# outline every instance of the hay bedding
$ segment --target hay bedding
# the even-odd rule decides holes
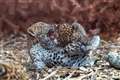
[[[1,49],[0,56],[0,61],[4,64],[5,64],[11,68],[9,68],[9,72],[7,76],[8,77],[12,76],[16,76],[14,80],[116,80],[120,79],[120,70],[118,70],[109,66],[109,63],[105,61],[104,56],[108,53],[106,52],[111,51],[120,52],[119,45],[120,47],[120,42],[119,37],[114,43],[112,42],[105,42],[105,41],[101,44],[101,48],[97,49],[94,53],[94,55],[98,60],[95,66],[91,67],[87,67],[87,68],[82,67],[78,69],[67,68],[65,67],[60,67],[46,68],[40,72],[38,72],[33,69],[32,70],[30,69],[31,65],[29,64],[31,61],[30,57],[28,53],[28,49],[27,42],[28,42],[27,35],[25,34],[20,34],[22,35],[18,36],[13,35],[5,37],[0,40],[0,51]],[[0,80],[7,80],[7,79],[0,76],[1,79]],[[114,45],[115,47],[111,49],[110,46],[110,45]],[[8,78],[8,80],[12,80],[10,79]]]

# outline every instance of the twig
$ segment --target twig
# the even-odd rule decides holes
[[[46,80],[56,74],[57,72],[60,68],[56,68],[58,69],[54,71],[49,75],[47,76],[43,79],[38,79],[41,80]]]
[[[90,76],[94,75],[96,72],[92,71],[92,72],[88,74],[77,78],[76,80],[81,80]]]
[[[72,72],[69,76],[62,80],[69,80],[76,71],[76,70]]]

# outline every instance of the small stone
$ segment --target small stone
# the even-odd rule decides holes
[[[118,53],[114,52],[109,52],[107,56],[106,57],[107,62],[108,61],[111,66],[117,69],[120,69],[120,55]]]

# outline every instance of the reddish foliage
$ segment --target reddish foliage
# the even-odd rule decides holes
[[[27,27],[35,22],[40,21],[44,21],[50,23],[61,23],[66,22],[70,23],[74,21],[74,20],[78,20],[84,27],[85,25],[86,30],[93,28],[99,27],[101,30],[101,35],[107,35],[102,37],[107,37],[116,36],[116,34],[120,33],[120,4],[120,0],[10,0],[4,1],[6,0],[0,0],[0,16],[2,16],[4,15],[6,19],[0,19],[0,30],[4,31],[5,32],[11,32],[9,31],[16,32],[23,31],[25,32]],[[15,26],[16,24],[16,28],[11,26]],[[9,28],[7,27],[11,27],[14,29]],[[7,19],[7,21],[4,21],[6,20]]]

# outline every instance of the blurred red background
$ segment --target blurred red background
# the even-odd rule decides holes
[[[120,0],[0,0],[0,36],[7,35],[10,33],[14,33],[16,34],[22,32],[26,32],[27,27],[28,27],[32,24],[39,21],[43,21],[49,23],[61,23],[66,22],[71,23],[75,20],[76,20],[82,24],[85,28],[87,30],[93,28],[99,27],[101,30],[101,36],[105,39],[110,39],[113,37],[117,37],[120,32]]]

